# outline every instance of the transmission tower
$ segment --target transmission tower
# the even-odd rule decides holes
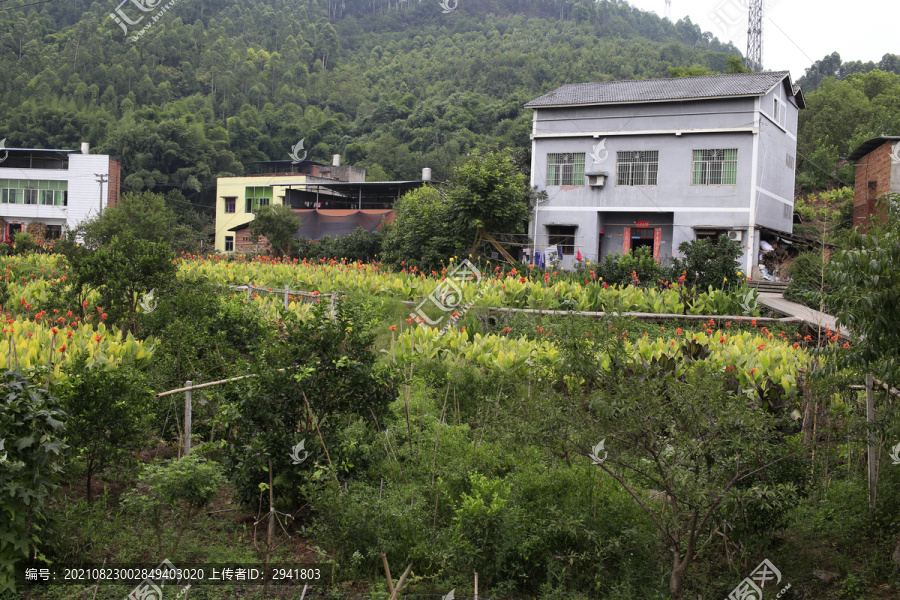
[[[748,37],[746,57],[748,68],[754,71],[761,71],[763,67],[762,60],[762,33],[763,11],[763,0],[750,0],[749,6]]]
[[[671,0],[665,0],[665,18],[671,22],[672,21],[671,14]]]

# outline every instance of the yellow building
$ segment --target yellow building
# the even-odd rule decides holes
[[[366,182],[364,168],[340,165],[340,157],[336,155],[331,166],[307,160],[295,164],[291,161],[268,161],[254,164],[272,172],[238,177],[223,177],[217,179],[215,249],[223,252],[257,250],[266,245],[262,238],[259,245],[249,235],[249,224],[262,206],[283,204],[291,207],[304,223],[296,236],[317,241],[326,235],[341,237],[360,227],[368,231],[374,231],[393,219],[393,203],[405,193],[430,181],[430,169],[423,170],[423,180],[376,182]]]

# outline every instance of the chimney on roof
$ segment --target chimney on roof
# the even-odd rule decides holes
[[[332,160],[332,166],[336,167],[341,166],[341,156],[338,154],[334,154]]]
[[[426,167],[422,169],[422,180],[425,181],[431,181],[432,179],[432,171],[431,169]]]
[[[89,154],[90,144],[87,142],[82,142],[81,145],[81,153],[86,155]]]

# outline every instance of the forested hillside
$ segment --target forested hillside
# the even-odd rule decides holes
[[[326,160],[340,152],[346,162],[366,166],[375,177],[415,177],[423,166],[434,168],[436,177],[444,177],[456,160],[477,145],[527,146],[531,112],[522,109],[523,103],[566,82],[667,76],[669,67],[701,66],[724,72],[728,56],[739,53],[686,20],[675,24],[616,1],[588,2],[460,1],[457,9],[444,15],[438,0],[417,3],[361,0],[328,4],[305,0],[179,0],[136,42],[129,41],[110,15],[116,4],[69,0],[0,13],[0,137],[7,137],[7,146],[73,148],[82,141],[124,160],[126,190],[178,186],[208,201],[216,175],[243,173],[243,162],[287,158],[290,147],[303,138],[311,159]]]

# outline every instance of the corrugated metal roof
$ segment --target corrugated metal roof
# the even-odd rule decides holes
[[[851,161],[858,161],[858,160],[883,144],[887,142],[900,140],[900,136],[882,136],[870,139],[864,142],[854,150],[847,158]]]
[[[790,75],[788,71],[729,74],[675,78],[570,84],[565,85],[526,104],[525,107],[537,108],[556,106],[583,105],[701,99],[724,97],[763,95]]]

